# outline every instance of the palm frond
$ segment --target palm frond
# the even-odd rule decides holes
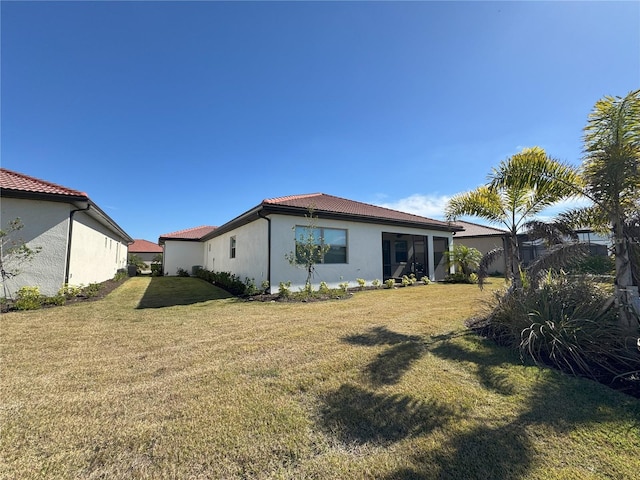
[[[566,224],[561,222],[545,222],[537,220],[531,220],[523,225],[530,240],[535,240],[542,239],[548,245],[553,245],[565,242],[569,239],[577,242],[578,237],[574,230]]]
[[[484,285],[484,281],[488,276],[488,269],[491,264],[497,259],[504,254],[504,248],[500,247],[496,247],[483,255],[479,263],[477,272],[478,278],[478,285],[482,290]]]
[[[620,203],[630,203],[640,198],[640,90],[636,90],[623,97],[606,96],[597,102],[589,116],[588,122],[584,130],[584,154],[583,175],[587,183],[590,195],[599,205],[608,210],[615,210]]]
[[[542,272],[551,269],[558,269],[585,258],[589,253],[589,244],[582,242],[572,242],[570,243],[560,243],[549,248],[544,254],[539,257],[527,267],[526,272],[530,280],[532,287],[537,287]]]
[[[581,228],[591,228],[596,232],[605,234],[610,232],[610,225],[609,220],[603,210],[597,206],[590,206],[568,210],[557,215],[554,222],[558,224],[564,224],[568,228],[575,230]]]
[[[483,218],[495,223],[503,223],[505,215],[499,195],[485,186],[481,186],[472,191],[456,195],[450,199],[445,209],[445,215],[447,220],[451,221],[461,216],[468,215]]]

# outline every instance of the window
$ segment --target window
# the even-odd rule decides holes
[[[236,237],[234,236],[230,238],[230,258],[236,258]]]
[[[340,264],[347,263],[347,229],[338,229],[318,227],[311,230],[304,226],[296,226],[295,231],[295,236],[296,244],[306,244],[311,235],[314,244],[321,246],[327,246],[329,247],[325,254],[320,258],[318,263],[333,264]]]

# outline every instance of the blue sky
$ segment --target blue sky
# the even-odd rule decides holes
[[[87,192],[91,198],[133,237],[156,241],[160,234],[201,225],[221,225],[267,198],[302,193],[321,192],[438,218],[448,197],[483,184],[491,168],[523,147],[539,145],[555,158],[575,164],[580,163],[582,129],[595,102],[606,94],[622,96],[640,87],[640,2],[25,2],[1,1],[1,163],[4,167]]]

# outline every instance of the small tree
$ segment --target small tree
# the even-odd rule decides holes
[[[129,253],[128,256],[128,264],[130,265],[134,265],[139,269],[143,269],[147,268],[147,266],[143,259],[138,255],[134,253]]]
[[[7,285],[8,280],[15,277],[21,273],[20,269],[21,265],[32,260],[37,253],[41,251],[41,247],[30,248],[23,239],[17,236],[19,231],[23,229],[24,225],[19,217],[7,223],[9,228],[0,230],[0,275],[3,286],[4,298],[12,298]]]
[[[479,266],[483,254],[477,249],[460,244],[454,244],[452,250],[446,251],[444,253],[446,264],[449,269],[452,266],[468,280],[470,276]]]
[[[330,245],[325,245],[322,237],[316,223],[317,217],[314,216],[314,207],[308,206],[308,212],[305,216],[307,223],[297,235],[295,239],[295,252],[291,252],[285,255],[290,264],[299,268],[303,268],[307,273],[305,284],[305,292],[311,293],[311,280],[315,269],[315,265],[321,262],[324,256],[330,250]],[[293,227],[295,232],[297,227]]]

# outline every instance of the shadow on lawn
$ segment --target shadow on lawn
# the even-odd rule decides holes
[[[346,444],[356,443],[360,444],[373,443],[386,445],[403,439],[423,435],[444,422],[454,413],[451,409],[434,401],[418,401],[406,395],[390,395],[378,394],[353,385],[345,384],[336,391],[329,394],[324,398],[324,407],[320,410],[324,429]]]
[[[455,434],[454,422],[467,414],[435,400],[423,401],[407,395],[388,395],[347,384],[325,396],[320,411],[321,426],[332,436],[345,443],[388,445],[404,439],[428,435],[434,428],[451,426],[448,441],[432,450],[418,452],[407,459],[407,465],[387,476],[387,480],[484,478],[496,480],[518,479],[526,476],[533,462],[535,451],[530,439],[531,428],[544,426],[561,434],[569,432],[577,425],[620,420],[622,414],[631,416],[631,423],[640,421],[640,405],[633,406],[630,398],[625,407],[615,408],[607,391],[594,382],[590,384],[555,372],[545,371],[527,397],[521,401],[521,413],[514,417],[487,423],[478,423],[468,430]],[[455,333],[434,337],[428,341],[421,336],[405,335],[391,331],[384,327],[376,327],[363,334],[353,335],[343,338],[346,343],[365,346],[390,345],[387,349],[376,357],[363,371],[373,388],[396,383],[412,364],[427,352],[454,362],[468,362],[486,389],[504,396],[514,395],[517,388],[507,374],[499,373],[501,365],[520,365],[518,355],[505,348],[485,343],[471,333]],[[456,337],[468,335],[470,343],[451,342]]]
[[[425,343],[423,337],[414,335],[406,335],[393,332],[384,327],[374,327],[364,334],[347,336],[343,340],[348,343],[366,346],[389,345],[390,347],[378,355],[374,361],[369,364],[365,370],[365,374],[372,385],[377,387],[397,383],[414,362],[422,357],[425,352]]]
[[[159,308],[181,305],[188,305],[213,300],[232,298],[233,296],[227,292],[213,285],[198,278],[184,277],[152,277],[150,282],[136,309]]]

